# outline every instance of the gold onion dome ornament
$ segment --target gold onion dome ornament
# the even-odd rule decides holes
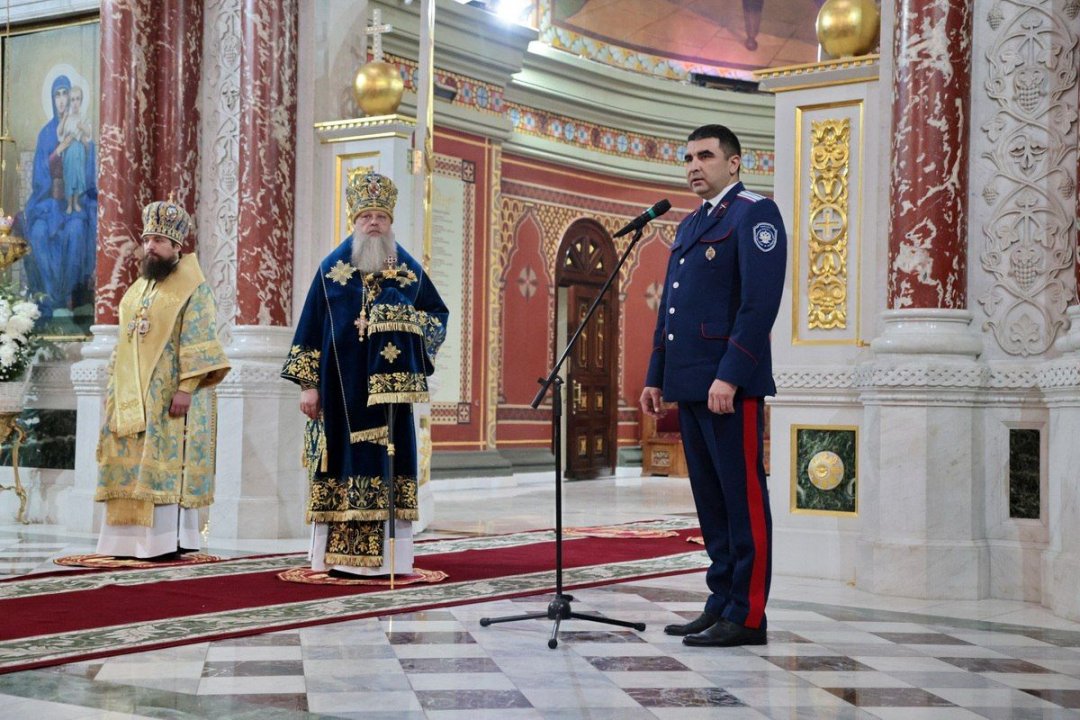
[[[353,92],[356,103],[367,116],[387,115],[395,113],[401,102],[404,90],[404,84],[398,67],[382,60],[374,60],[361,66],[354,77]]]
[[[873,51],[876,46],[880,29],[880,13],[874,0],[827,0],[822,6],[817,17],[816,26],[817,37],[824,51],[830,56],[836,58],[865,55]]]

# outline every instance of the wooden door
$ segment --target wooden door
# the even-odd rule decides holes
[[[568,360],[566,416],[566,473],[567,478],[586,479],[610,473],[615,467],[617,444],[617,346],[615,335],[618,323],[617,284],[607,293],[583,332]],[[614,265],[614,247],[600,225],[576,223],[568,232],[560,258],[559,284],[567,288],[566,318],[561,319],[564,336],[569,336],[581,323]]]

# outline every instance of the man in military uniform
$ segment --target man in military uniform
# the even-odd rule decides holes
[[[310,483],[306,520],[314,524],[310,555],[313,569],[336,576],[409,574],[413,568],[411,521],[417,520],[416,447],[411,404],[428,400],[426,377],[433,372],[435,355],[445,338],[448,311],[424,268],[395,241],[392,226],[397,190],[389,177],[372,173],[351,179],[345,193],[354,232],[322,261],[310,288],[281,377],[301,385],[300,409],[309,419],[305,436],[306,459]],[[395,505],[391,512],[385,480],[389,431],[387,405],[395,405],[393,427]],[[397,552],[385,541],[390,535],[392,521]]]
[[[786,268],[786,234],[778,208],[772,200],[745,189],[739,178],[741,147],[737,137],[725,126],[707,124],[689,134],[685,158],[688,186],[704,203],[679,225],[671,251],[641,406],[646,415],[660,416],[663,400],[678,402],[681,433],[699,520],[711,564],[706,577],[710,593],[701,616],[688,623],[666,626],[665,633],[682,636],[684,644],[695,646],[759,645],[767,643],[765,609],[771,578],[771,520],[763,457],[763,397],[774,394],[769,336],[783,291]]]

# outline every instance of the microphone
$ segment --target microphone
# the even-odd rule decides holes
[[[630,222],[613,235],[613,238],[617,238],[633,231],[639,230],[652,220],[668,212],[671,208],[670,200],[664,199],[658,202]]]

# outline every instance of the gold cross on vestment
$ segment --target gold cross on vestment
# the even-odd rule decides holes
[[[352,265],[341,260],[340,259],[326,275],[326,277],[344,287],[357,271]]]
[[[375,8],[372,12],[372,24],[365,28],[365,34],[372,38],[372,51],[373,61],[378,62],[383,61],[382,34],[393,31],[393,26],[381,24],[381,9]]]
[[[394,362],[401,353],[401,351],[391,342],[386,345],[380,354],[389,364],[393,364]]]
[[[364,338],[364,333],[366,329],[367,323],[365,315],[363,313],[357,317],[353,324],[357,328],[359,338],[362,342]]]

